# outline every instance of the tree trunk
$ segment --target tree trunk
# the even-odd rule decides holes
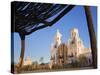
[[[92,16],[91,17],[90,7],[88,6],[84,6],[86,16],[88,29],[90,38],[91,48],[92,53],[93,67],[96,68],[97,68],[97,44],[96,37],[93,25]]]
[[[24,55],[25,47],[25,35],[20,35],[21,39],[21,51],[19,63],[19,68],[21,68],[23,64]]]

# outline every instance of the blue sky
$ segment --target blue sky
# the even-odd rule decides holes
[[[81,6],[77,6],[74,8],[67,14],[63,17],[56,23],[51,27],[48,27],[37,31],[27,36],[26,35],[25,44],[25,60],[27,57],[31,57],[29,58],[33,61],[39,61],[40,57],[44,57],[44,62],[49,62],[50,60],[50,46],[53,41],[54,37],[56,33],[57,29],[59,29],[62,35],[62,42],[67,43],[68,38],[69,40],[70,34],[70,30],[73,28],[78,28],[81,39],[82,39],[85,46],[86,47],[90,47],[90,42],[88,30],[87,25],[86,18],[84,10],[85,9]],[[18,33],[14,33],[14,62],[16,62],[17,63],[20,56],[20,52],[21,48],[20,38]],[[97,8],[95,7],[91,7],[91,9],[93,21],[95,31],[97,34]]]

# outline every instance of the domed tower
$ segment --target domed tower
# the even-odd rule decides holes
[[[55,56],[55,65],[58,61],[58,48],[61,43],[61,40],[62,36],[59,30],[57,28],[57,30],[54,40],[54,44]]]
[[[79,36],[78,29],[77,28],[73,28],[71,31],[71,39],[73,39],[73,41],[78,40]]]
[[[51,63],[52,65],[57,63],[57,62],[58,58],[57,60],[58,52],[58,47],[61,43],[61,38],[62,36],[58,29],[57,30],[56,35],[55,35],[53,44],[51,46]]]
[[[78,57],[84,50],[84,46],[82,41],[80,37],[79,38],[79,33],[77,28],[73,28],[71,31],[70,39],[68,41],[68,56],[72,56],[70,57],[74,56],[72,57]]]
[[[77,54],[77,44],[79,37],[78,29],[77,28],[73,28],[71,31],[69,40],[68,41],[68,56],[73,57],[75,57]]]
[[[51,55],[49,67],[50,67],[50,70],[53,66],[53,65],[57,64],[57,59],[58,61],[57,57],[58,59],[58,47],[61,43],[61,38],[62,36],[58,29],[57,28],[56,36],[55,34],[54,40],[50,47],[50,51]]]
[[[54,43],[57,48],[61,43],[61,38],[62,36],[59,30],[58,28],[54,39]]]

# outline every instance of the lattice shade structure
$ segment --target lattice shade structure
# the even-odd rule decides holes
[[[13,10],[14,14],[13,19],[15,20],[13,24],[12,32],[17,32],[23,35],[28,35],[37,30],[43,28],[50,26],[51,26],[55,23],[62,17],[71,10],[74,6],[75,5],[66,5],[62,4],[64,5],[58,4],[54,4],[40,3],[24,2],[25,3],[21,2],[14,2],[13,4],[14,8]]]

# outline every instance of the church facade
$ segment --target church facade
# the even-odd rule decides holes
[[[59,30],[57,30],[56,35],[55,35],[53,44],[51,46],[51,50],[50,48],[51,53],[50,66],[52,69],[52,66],[57,64],[58,65],[63,66],[65,64],[72,63],[74,61],[79,61],[77,59],[82,55],[84,55],[87,59],[88,57],[89,62],[87,63],[90,64],[92,63],[92,59],[91,50],[90,48],[86,48],[83,43],[83,42],[80,37],[79,34],[78,29],[76,28],[74,28],[71,30],[70,37],[67,42],[68,43],[62,43],[61,39],[62,41],[62,35]]]

